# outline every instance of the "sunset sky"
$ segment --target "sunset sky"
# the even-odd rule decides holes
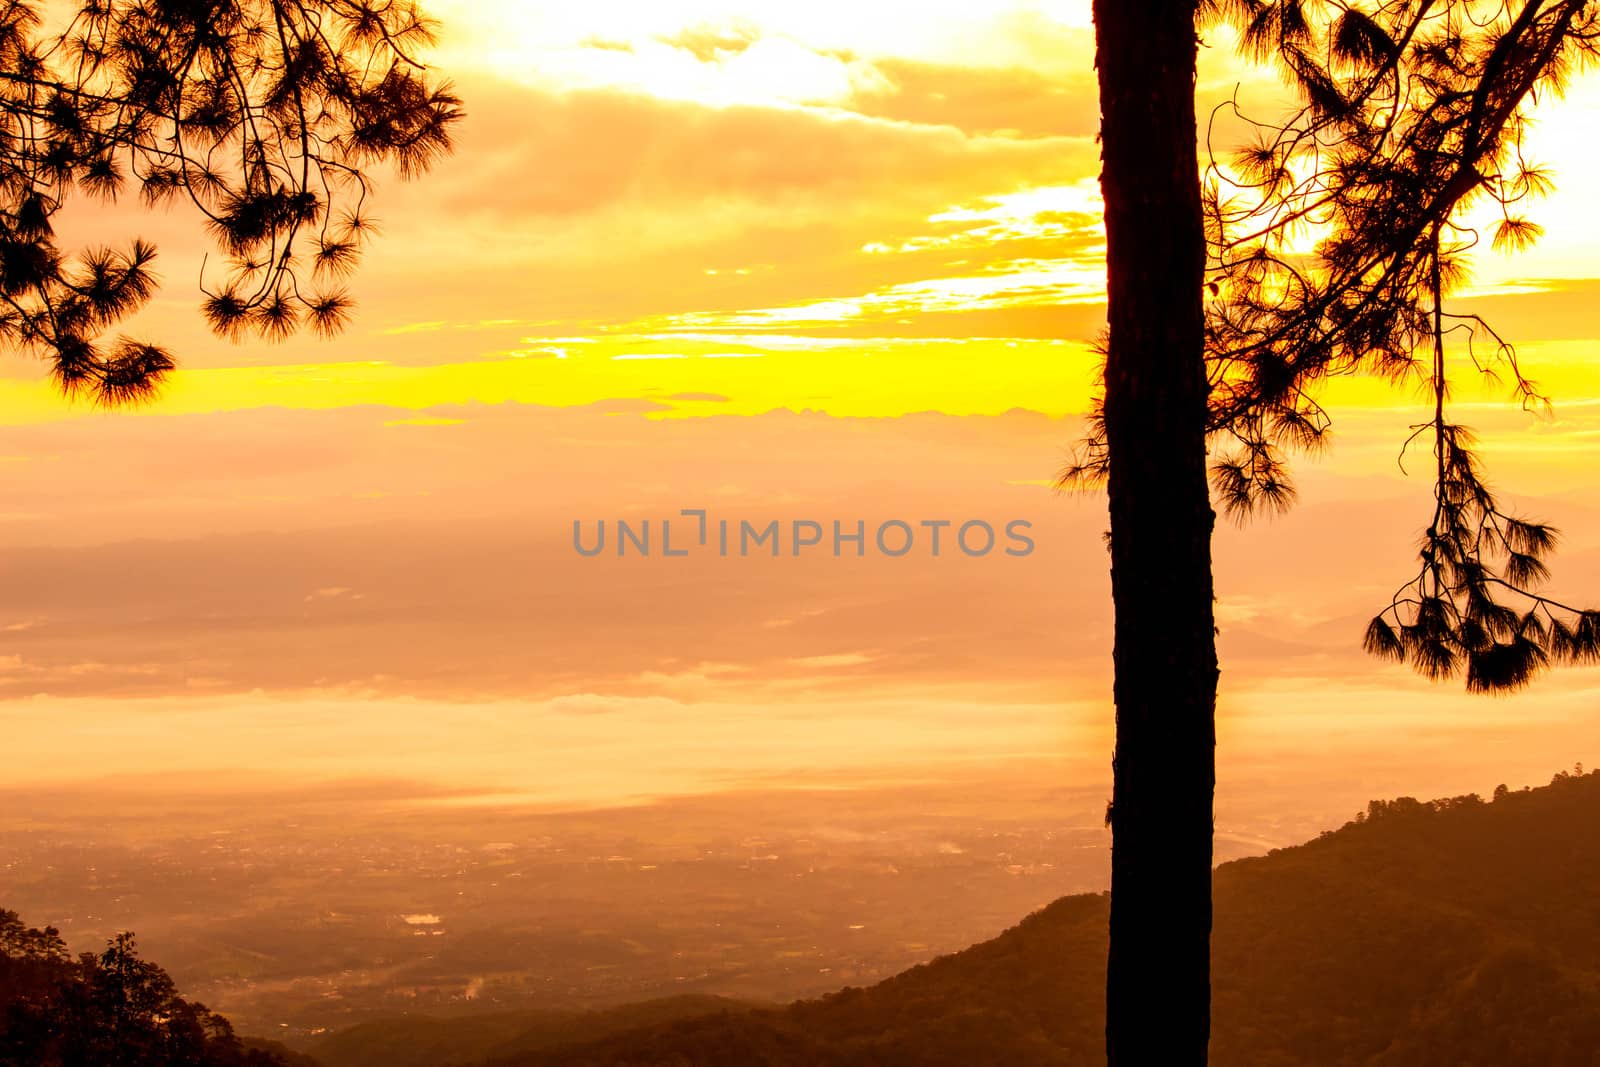
[[[582,4],[432,2],[442,38],[430,61],[456,82],[468,110],[455,155],[419,182],[384,181],[375,210],[384,227],[355,277],[356,321],[342,338],[237,345],[210,337],[197,314],[202,232],[192,215],[94,207],[72,216],[73,234],[156,239],[165,288],[133,330],[174,347],[184,364],[158,402],[111,415],[54,396],[37,361],[0,355],[0,712],[16,782],[181,774],[399,776],[570,805],[754,784],[844,785],[1027,764],[1090,783],[1110,777],[1110,616],[1102,499],[1050,491],[1091,395],[1104,297],[1092,43],[1086,2],[893,3],[590,0]],[[1218,533],[1223,819],[1271,781],[1304,781],[1307,810],[1357,794],[1479,790],[1600,759],[1600,670],[1567,670],[1510,699],[1471,698],[1360,654],[1360,629],[1410,569],[1429,487],[1394,462],[1418,396],[1349,381],[1331,395],[1339,433],[1331,456],[1299,466],[1301,505],[1287,517]],[[1533,213],[1549,232],[1531,253],[1478,255],[1469,299],[1519,345],[1526,368],[1557,400],[1553,420],[1519,414],[1499,390],[1464,390],[1492,477],[1523,509],[1564,529],[1555,582],[1569,600],[1600,604],[1599,210],[1591,198],[1600,75],[1565,99],[1543,101],[1529,155],[1554,169],[1560,190]],[[1039,548],[1024,558],[580,559],[570,550],[573,520],[664,518],[698,506],[735,519],[1029,519]],[[1239,66],[1220,30],[1203,50],[1202,110],[1238,92],[1271,113],[1279,91],[1273,74]]]

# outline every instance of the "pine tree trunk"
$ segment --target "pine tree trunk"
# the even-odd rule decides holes
[[[1115,637],[1116,752],[1114,762],[1111,940],[1107,980],[1107,1060],[1114,1067],[1190,1067],[1206,1063],[1210,1012],[1209,958],[1217,663],[1215,649],[1210,544],[1214,515],[1209,502],[1205,453],[1206,384],[1202,310],[1204,243],[1198,179],[1194,84],[1196,56],[1195,0],[1095,0],[1108,270],[1110,338],[1105,380]]]

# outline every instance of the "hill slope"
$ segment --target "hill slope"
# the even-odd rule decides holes
[[[1216,873],[1213,1063],[1225,1067],[1411,1067],[1527,1064],[1600,1067],[1600,774],[1560,775],[1546,788],[1422,803],[1409,798],[1373,805],[1357,821],[1302,846],[1224,865]],[[1100,1063],[1106,897],[1080,896],[1062,899],[990,941],[919,967],[867,989],[852,989],[782,1009],[734,1010],[637,1026],[566,1045],[499,1055],[485,1061],[501,1067],[931,1067],[996,1062],[1062,1067]]]
[[[477,1062],[489,1057],[501,1058],[590,1042],[613,1034],[684,1019],[745,1010],[740,1002],[713,996],[678,996],[588,1012],[562,1011],[508,1012],[445,1018],[418,1015],[385,1017],[334,1032],[313,1043],[310,1050],[318,1064],[327,1067],[443,1067]]]

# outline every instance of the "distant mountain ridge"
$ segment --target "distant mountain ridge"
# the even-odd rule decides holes
[[[1223,865],[1216,872],[1212,1063],[1221,1067],[1600,1067],[1600,775],[1578,771],[1541,788],[1423,802],[1410,798],[1374,803],[1357,820],[1302,845]],[[426,1042],[385,1040],[383,1023],[331,1035],[311,1050],[328,1067],[415,1067],[473,1063],[499,1067],[938,1067],[989,1064],[1074,1067],[1103,1063],[1102,1018],[1107,896],[1065,897],[993,939],[873,985],[775,1009],[722,1002],[704,1013],[683,999],[610,1012],[498,1022],[498,1039],[484,1041],[471,1019],[428,1021]]]

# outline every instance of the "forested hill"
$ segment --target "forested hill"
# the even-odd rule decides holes
[[[1600,773],[1560,775],[1546,788],[1424,803],[1411,799],[1375,803],[1355,821],[1304,845],[1225,865],[1216,873],[1214,1064],[1230,1067],[1370,1065],[1376,1067],[1600,1066]],[[497,1067],[969,1067],[974,1064],[1083,1065],[1102,1063],[1101,1024],[1106,897],[1065,897],[990,941],[876,984],[773,1011],[733,1011],[639,1027],[578,1045],[489,1059]],[[1159,1005],[1151,1005],[1151,1026],[1160,1026]]]
[[[120,934],[101,952],[72,957],[56,928],[33,929],[25,925],[14,911],[0,909],[0,1067],[317,1067],[314,1061],[269,1042],[237,1038],[226,1019],[180,996],[170,976],[158,965],[139,957],[132,934]]]

